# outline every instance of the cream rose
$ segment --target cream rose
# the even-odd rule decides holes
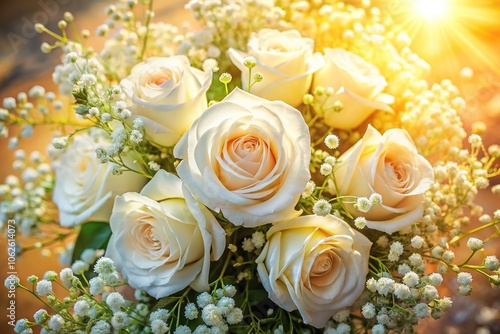
[[[244,91],[248,89],[249,69],[243,64],[246,57],[253,56],[257,61],[257,65],[252,69],[252,73],[259,72],[263,75],[263,80],[252,86],[251,92],[260,97],[270,100],[280,100],[295,107],[299,106],[310,87],[313,73],[320,69],[324,62],[320,53],[313,53],[314,41],[309,38],[302,38],[299,32],[295,30],[281,32],[277,30],[264,29],[252,34],[247,45],[247,53],[230,48],[228,52],[230,58],[233,63],[242,73],[241,78]]]
[[[199,292],[209,290],[209,278],[210,260],[218,260],[225,249],[225,232],[214,217],[204,206],[199,204],[185,188],[177,177],[161,169],[142,190],[140,194],[130,192],[116,198],[110,221],[112,233],[105,255],[113,259],[117,268],[132,287],[143,290],[155,298],[168,296],[189,286]]]
[[[352,129],[357,127],[371,115],[376,110],[393,111],[388,105],[394,102],[393,97],[382,92],[387,85],[385,78],[381,75],[377,67],[367,62],[359,56],[345,50],[337,48],[333,49],[325,48],[324,53],[325,65],[315,74],[313,86],[321,86],[325,88],[330,87],[334,89],[334,95],[327,97],[325,95],[318,97],[318,101],[317,105],[322,105],[322,108],[317,107],[316,111],[321,114],[326,124],[334,128],[341,129]],[[343,108],[339,113],[333,110],[332,106],[337,100],[342,104]],[[328,98],[325,105],[323,101]]]
[[[98,135],[83,134],[74,137],[73,141],[63,154],[56,168],[56,180],[53,195],[53,200],[59,210],[60,224],[65,227],[70,227],[90,220],[99,221],[108,221],[111,213],[115,196],[120,195],[128,191],[139,191],[147,181],[145,177],[129,172],[124,183],[124,176],[118,176],[112,175],[113,164],[109,163],[102,164],[96,157],[96,149],[102,145],[109,145],[110,141]],[[128,156],[123,157],[128,162]]]
[[[334,174],[341,196],[348,196],[369,197],[373,192],[382,195],[382,205],[374,205],[369,212],[361,214],[352,204],[345,204],[345,208],[353,215],[361,215],[366,218],[368,227],[389,233],[395,232],[411,225],[422,217],[424,210],[424,193],[434,181],[432,165],[420,155],[407,131],[400,129],[390,129],[382,135],[373,127],[369,126],[363,138],[338,158],[339,167],[334,170]]]
[[[185,56],[173,56],[166,58],[154,57],[134,66],[129,76],[121,81],[121,85],[125,94],[131,102],[130,109],[134,115],[143,119],[147,136],[156,143],[165,146],[173,146],[183,134],[207,107],[207,100],[206,93],[211,83],[213,73],[209,70],[204,72],[190,66],[189,61]]]
[[[349,227],[347,223],[337,217],[330,215],[324,217],[314,216],[302,216],[289,221],[283,221],[276,224],[267,232],[267,242],[257,260],[259,277],[271,300],[286,311],[292,311],[298,309],[305,323],[318,328],[324,327],[333,314],[340,309],[351,306],[363,291],[368,270],[368,262],[371,243],[365,236]]]
[[[298,215],[294,208],[309,179],[310,141],[308,127],[299,111],[280,101],[270,102],[245,92],[237,88],[222,101],[208,108],[185,134],[174,148],[174,156],[182,160],[176,169],[180,177],[196,198],[214,211],[222,211],[225,217],[235,224],[251,227],[277,221]]]

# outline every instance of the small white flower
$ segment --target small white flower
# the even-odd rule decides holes
[[[490,256],[487,256],[484,261],[485,268],[492,271],[497,270],[500,266],[500,262],[496,256],[494,255]]]
[[[372,277],[366,281],[366,286],[369,291],[374,292],[377,290],[377,281],[376,279]]]
[[[381,324],[377,324],[372,327],[372,334],[385,334],[385,327]]]
[[[212,304],[207,304],[202,310],[202,315],[201,317],[205,324],[209,326],[215,326],[220,323],[223,319],[222,316],[221,311],[216,305]]]
[[[163,320],[157,319],[151,322],[151,330],[153,334],[164,334],[169,332],[169,328],[166,323]]]
[[[68,143],[68,137],[55,137],[54,139],[53,137],[51,144],[52,142],[53,147],[57,149],[63,149]]]
[[[99,274],[104,273],[114,273],[116,270],[114,264],[114,262],[109,258],[105,257],[101,257],[97,262],[95,266],[94,267],[94,271]]]
[[[347,307],[336,312],[333,316],[333,318],[336,322],[341,323],[346,322],[350,315],[350,311]]]
[[[370,201],[372,205],[378,205],[382,204],[382,196],[380,194],[376,193],[372,193],[369,198]]]
[[[372,319],[376,314],[376,310],[375,306],[371,303],[370,304],[369,302],[364,305],[363,306],[361,312],[362,310],[362,315],[367,319]]]
[[[477,238],[471,237],[467,242],[467,247],[473,251],[477,251],[483,248],[483,241]]]
[[[411,268],[407,265],[409,264],[403,263],[398,266],[398,270],[397,270],[399,274],[403,276],[407,274],[407,273],[411,271]]]
[[[435,286],[438,286],[442,284],[443,280],[443,278],[441,274],[439,273],[433,273],[429,275],[429,279],[431,284]]]
[[[37,311],[36,311],[33,317],[34,317],[35,322],[38,324],[44,324],[49,318],[50,317],[48,313],[45,309],[41,309]]]
[[[313,206],[313,211],[316,215],[321,216],[325,216],[329,214],[331,210],[332,206],[331,205],[327,200],[323,199],[319,199]]]
[[[3,107],[8,110],[12,110],[16,108],[17,106],[15,98],[11,97],[7,97],[3,99]]]
[[[107,334],[111,333],[111,327],[109,323],[104,320],[99,320],[98,322],[93,325],[91,329],[90,334]]]
[[[27,329],[27,319],[23,318],[25,319],[19,319],[16,323],[14,329],[13,329],[15,333],[20,333]]]
[[[421,290],[421,294],[423,298],[427,301],[430,301],[434,299],[437,299],[439,296],[437,289],[432,285],[427,285]]]
[[[438,306],[441,310],[446,311],[450,309],[452,305],[452,301],[451,298],[447,297],[445,297],[443,298],[438,300]]]
[[[253,245],[258,249],[263,247],[265,243],[266,242],[264,233],[260,231],[255,231],[257,232],[252,233],[252,238],[251,240]]]
[[[80,299],[82,300],[78,300],[74,305],[74,313],[81,317],[84,317],[88,315],[90,310],[90,306],[87,301]]]
[[[473,279],[472,275],[470,273],[464,272],[460,272],[457,276],[457,283],[462,286],[465,286],[470,285]]]
[[[110,122],[112,119],[112,115],[108,113],[103,113],[101,116],[102,123],[103,122]]]
[[[65,321],[59,314],[54,314],[50,319],[48,323],[49,328],[57,332],[61,330],[64,325]]]
[[[460,294],[464,295],[465,296],[469,296],[472,291],[472,286],[470,285],[465,285],[463,286],[459,286],[459,290]]]
[[[105,285],[112,286],[118,285],[120,282],[120,280],[117,272],[111,272],[113,273],[108,273],[100,274],[101,279],[102,278]]]
[[[71,269],[76,275],[81,275],[87,271],[88,269],[89,271],[90,266],[89,264],[81,260],[77,260],[72,264]]]
[[[148,162],[148,164],[149,168],[153,171],[157,171],[162,167],[159,164],[153,161],[152,161]]]
[[[415,315],[420,318],[424,318],[428,317],[430,313],[430,309],[428,305],[425,303],[418,303],[414,308]]]
[[[370,211],[372,204],[370,200],[368,198],[364,197],[361,197],[357,198],[355,206],[357,210],[361,212],[366,213],[369,211]]]
[[[134,143],[138,144],[138,143],[142,142],[143,138],[143,137],[142,133],[138,130],[134,129],[133,131],[132,129],[130,136],[130,140]]]
[[[404,250],[403,245],[398,241],[396,241],[392,243],[390,247],[390,251],[388,257],[389,261],[393,261],[393,262],[397,261],[403,252]]]
[[[165,322],[168,321],[168,320],[170,316],[169,311],[165,309],[158,309],[150,314],[149,319],[152,323],[155,320],[159,319]]]
[[[96,250],[88,248],[84,250],[80,256],[81,260],[85,262],[90,265],[94,263],[97,257],[97,255]]]
[[[185,325],[181,325],[175,329],[174,334],[191,334],[192,332],[190,328],[187,326]]]
[[[98,117],[100,114],[100,112],[98,108],[96,107],[91,107],[89,110],[89,114],[92,116]]]
[[[419,284],[419,276],[415,272],[411,271],[404,275],[403,280],[404,284],[405,284],[411,288],[414,287]]]
[[[384,296],[386,296],[394,291],[394,284],[395,284],[394,280],[386,277],[381,277],[381,278],[377,280],[377,284],[376,288],[378,293]]]
[[[124,120],[128,119],[132,116],[132,112],[128,109],[124,109],[122,110],[118,113],[118,115],[119,117]]]
[[[120,311],[121,307],[125,305],[125,301],[123,297],[120,293],[116,292],[112,292],[107,296],[106,300],[106,304],[110,307],[113,312],[117,312]]]
[[[362,229],[366,227],[366,225],[367,221],[365,217],[360,217],[362,216],[355,218],[354,223],[355,227],[359,229]]]
[[[89,287],[90,285],[89,291],[91,295],[95,296],[100,294],[104,288],[104,282],[102,278],[100,277],[93,277],[89,282]]]
[[[133,128],[139,130],[143,128],[144,127],[144,123],[142,119],[143,118],[137,117],[133,119]]]
[[[410,288],[406,285],[399,283],[395,283],[394,294],[397,298],[401,300],[405,300],[411,297],[411,293]]]
[[[52,287],[52,282],[44,279],[44,280],[39,281],[36,286],[36,293],[40,296],[45,296],[53,292]]]
[[[115,312],[111,320],[111,323],[114,329],[118,330],[127,328],[129,322],[129,318],[127,314],[125,312],[120,311],[116,312]],[[163,334],[167,332],[165,332],[160,333]],[[156,334],[154,331],[152,332]]]
[[[448,250],[443,253],[442,258],[446,263],[453,263],[454,259],[455,259],[455,255],[453,251],[449,250]]]
[[[208,305],[214,302],[211,295],[207,292],[202,292],[197,298],[197,303],[200,308],[203,308]]]
[[[79,55],[75,52],[70,52],[64,57],[63,62],[65,64],[74,63],[79,59]]]
[[[327,163],[323,163],[320,167],[320,172],[323,176],[327,176],[331,174],[333,170],[333,169],[332,165]]]
[[[302,193],[302,197],[305,198],[306,198],[312,195],[316,186],[314,182],[315,181],[309,181],[306,185],[304,192]]]
[[[224,292],[226,296],[230,297],[234,297],[237,291],[235,287],[232,285],[226,285],[224,288]]]
[[[424,244],[424,239],[420,236],[414,236],[411,240],[411,245],[413,248],[420,249]]]
[[[232,309],[231,309],[226,316],[226,320],[230,325],[240,323],[243,319],[243,313],[241,309],[236,307]]]
[[[324,141],[326,146],[330,149],[334,149],[338,148],[340,141],[339,137],[333,134],[329,134],[325,139]]]
[[[195,304],[193,303],[188,303],[185,307],[185,317],[190,320],[193,320],[197,318],[198,316],[198,310]]]
[[[217,306],[219,309],[222,315],[227,315],[229,311],[233,309],[235,306],[235,302],[232,298],[224,296],[217,302]]]
[[[93,86],[97,83],[97,79],[95,75],[86,73],[82,75],[81,74],[80,80],[79,78],[78,84],[84,87],[89,87]]]

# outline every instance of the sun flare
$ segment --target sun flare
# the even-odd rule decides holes
[[[445,18],[449,8],[448,5],[448,0],[415,0],[414,5],[417,13],[423,18],[427,20],[436,20]]]

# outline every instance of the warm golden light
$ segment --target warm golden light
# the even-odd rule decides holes
[[[424,19],[429,20],[435,20],[439,19],[444,18],[447,13],[448,7],[448,0],[415,0],[414,4],[415,8],[419,15],[421,15]]]
[[[499,42],[500,30],[499,20],[500,14],[500,3],[496,0],[442,0],[406,0],[407,6],[400,6],[395,14],[400,30],[407,32],[412,39],[412,48],[418,50],[422,58],[429,62],[441,64],[433,70],[436,75],[445,75],[449,77],[453,74],[458,74],[459,69],[465,65],[475,68],[482,68],[486,71],[491,71],[500,75],[500,68],[497,63],[498,56],[497,47]]]

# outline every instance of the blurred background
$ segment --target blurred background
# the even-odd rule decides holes
[[[413,37],[412,49],[432,65],[432,76],[427,79],[431,82],[439,82],[445,78],[451,79],[460,88],[468,106],[467,111],[462,115],[467,132],[474,121],[481,121],[487,124],[488,130],[483,139],[487,144],[500,144],[500,73],[500,0],[387,0],[383,1],[372,1],[379,9],[392,14],[399,25]],[[58,22],[66,11],[73,12],[78,28],[93,29],[106,20],[105,8],[111,1],[85,0],[17,0],[0,2],[0,98],[15,96],[22,91],[28,91],[34,84],[40,84],[50,91],[57,92],[57,86],[50,80],[53,69],[60,61],[60,54],[56,51],[47,56],[40,51],[40,44],[48,37],[37,33],[33,30],[33,24],[39,22],[56,31]],[[489,289],[485,281],[477,279],[472,296],[465,298],[458,295],[453,280],[448,280],[442,289],[448,289],[453,297],[454,306],[440,321],[424,321],[418,329],[419,334],[431,330],[437,333],[454,334],[475,333],[479,334],[500,333],[500,289]],[[49,269],[58,271],[62,268],[56,254],[63,244],[55,244],[50,249],[52,257],[39,251],[32,251],[17,259],[16,266],[19,277],[24,280],[29,275],[34,274],[40,277]],[[192,20],[190,13],[184,9],[185,0],[156,1],[154,8],[156,14],[155,19],[179,25],[185,20]],[[16,291],[17,318],[27,317],[32,319],[33,314],[43,305],[22,291]],[[45,151],[45,143],[49,143],[50,135],[37,130],[34,137],[28,140],[21,140],[19,146],[28,152],[35,149]],[[12,153],[7,150],[7,139],[0,139],[0,181],[11,173]],[[0,333],[11,333],[13,328],[7,325],[7,319],[4,315],[8,301],[3,283],[0,292]],[[485,206],[485,212],[491,213],[499,207],[499,201],[486,192],[479,193],[479,201]],[[0,275],[2,283],[5,277],[7,259],[5,238],[0,237]],[[497,254],[500,258],[500,244],[485,244],[487,254]],[[474,71],[474,76],[468,80],[459,74],[465,66]],[[87,42],[97,49],[102,43],[102,39],[91,37]],[[362,0],[345,2],[361,4]],[[498,177],[493,183],[499,183]]]

